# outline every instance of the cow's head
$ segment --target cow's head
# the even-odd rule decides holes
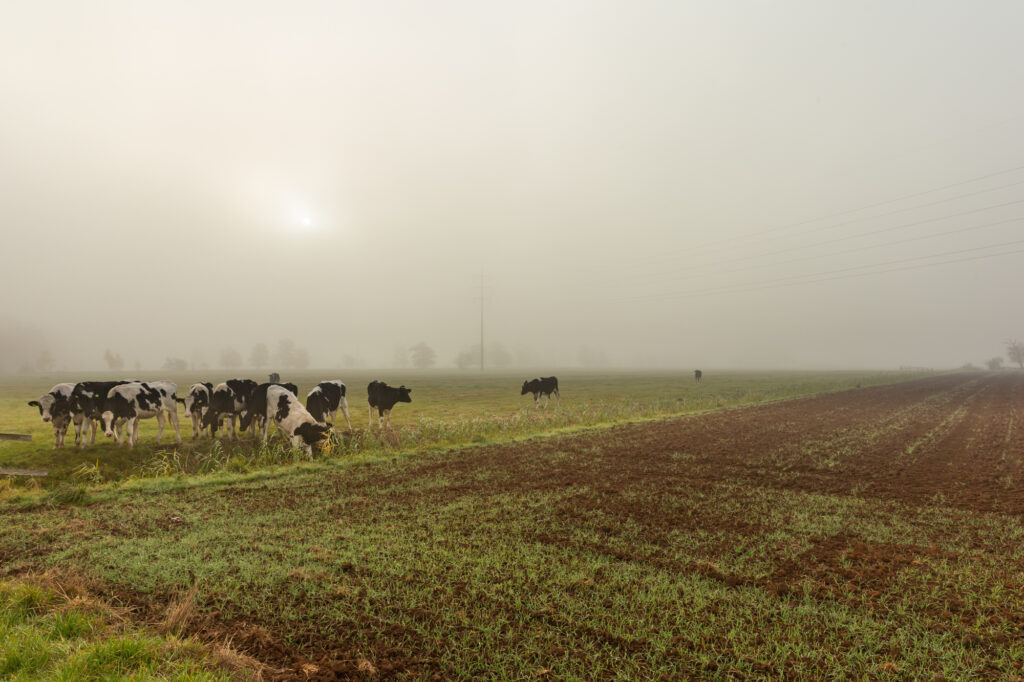
[[[35,400],[31,401],[26,404],[37,408],[44,423],[48,423],[54,420],[69,410],[69,404],[67,399],[63,397],[54,395],[53,393],[48,393]]]
[[[522,386],[521,395],[525,395],[531,392],[530,389],[529,385],[530,381],[524,381]]]
[[[398,388],[399,393],[398,398],[398,402],[402,402],[411,403],[411,399],[410,395],[411,389],[406,387],[403,385]]]
[[[211,408],[205,411],[202,416],[201,428],[215,427],[218,423],[219,412]]]
[[[330,427],[309,422],[304,422],[294,429],[293,436],[301,439],[307,445],[312,445],[325,439],[330,431]]]
[[[110,437],[114,436],[114,429],[116,418],[113,411],[109,409],[104,409],[100,416],[101,425],[102,425],[105,436]]]

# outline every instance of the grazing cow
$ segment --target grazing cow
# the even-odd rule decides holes
[[[694,371],[695,382],[697,383],[701,383],[702,379],[702,372],[699,368]]]
[[[211,404],[202,421],[202,428],[210,427],[214,432],[219,431],[223,436],[225,420],[229,421],[230,427],[228,434],[229,438],[235,438],[235,423],[236,417],[242,417],[246,413],[249,396],[252,391],[258,385],[254,381],[247,379],[231,379],[216,386],[211,397]]]
[[[270,421],[274,422],[284,438],[290,441],[293,447],[299,448],[312,458],[312,445],[325,439],[331,430],[329,426],[318,424],[314,417],[303,407],[296,395],[283,386],[274,384],[265,384],[265,391],[258,389],[254,401],[253,412],[261,400],[265,400],[260,429],[263,441],[267,441]],[[254,432],[258,430],[254,426]]]
[[[351,423],[348,410],[345,384],[339,380],[322,381],[308,393],[306,401],[306,408],[319,424],[327,424],[327,417],[330,416],[331,424],[335,421],[337,410],[341,409],[349,429],[351,430]]]
[[[210,382],[194,383],[190,388],[188,393],[184,399],[177,398],[177,402],[183,403],[187,414],[191,417],[193,432],[194,441],[207,426],[204,422],[205,415],[210,410],[214,387]],[[216,430],[214,424],[209,424],[211,438],[216,437]]]
[[[114,436],[117,443],[122,444],[120,430],[122,423],[125,427],[125,436],[131,448],[138,442],[138,428],[140,419],[156,417],[159,427],[156,443],[159,444],[168,417],[173,427],[178,445],[182,442],[177,414],[176,385],[168,380],[156,382],[137,382],[122,384],[111,388],[104,403],[101,419],[106,437]]]
[[[389,386],[383,382],[374,380],[367,386],[369,409],[369,424],[372,429],[372,413],[375,408],[378,412],[380,429],[384,426],[385,416],[388,425],[390,425],[390,413],[394,405],[401,401],[411,403],[410,390],[403,385],[397,388]]]
[[[539,407],[539,398],[542,394],[546,396],[545,409],[550,401],[550,397],[552,393],[556,396],[557,403],[560,404],[560,397],[557,376],[536,378],[528,381],[524,381],[521,392],[521,396],[531,392],[535,400],[535,406]]]
[[[38,399],[28,402],[29,406],[37,407],[43,422],[52,424],[55,441],[55,448],[63,447],[68,427],[72,420],[72,413],[70,407],[70,400],[75,384],[71,383],[59,383],[51,388],[49,392],[45,394]],[[80,431],[76,423],[76,434]]]
[[[76,442],[81,448],[85,448],[85,429],[89,428],[91,432],[90,444],[95,444],[96,433],[100,422],[104,403],[109,392],[113,387],[132,382],[123,380],[121,381],[106,381],[102,382],[94,381],[81,382],[75,385],[71,397],[71,410],[76,422]]]
[[[297,398],[297,386],[293,383],[285,383],[265,382],[252,389],[248,395],[246,412],[241,416],[239,430],[245,432],[251,424],[255,424],[253,431],[254,438],[258,438],[265,425],[264,422],[267,410],[267,392],[271,386],[277,386],[285,389]]]

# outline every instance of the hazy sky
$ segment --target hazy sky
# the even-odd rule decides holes
[[[427,341],[445,364],[478,339],[480,275],[483,271],[488,336],[539,369],[576,364],[585,345],[614,365],[685,367],[830,367],[955,366],[1001,354],[1004,338],[1024,338],[1024,87],[1024,4],[1017,2],[680,2],[287,2],[38,2],[10,3],[0,13],[0,227],[4,254],[0,277],[0,336],[7,368],[44,345],[68,368],[99,367],[106,346],[151,368],[170,356],[215,360],[221,349],[289,337],[310,350],[314,366],[337,366],[346,353],[373,367],[391,363],[395,347]]]

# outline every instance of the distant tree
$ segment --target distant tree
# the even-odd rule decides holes
[[[1007,350],[1007,355],[1010,361],[1018,364],[1020,368],[1024,369],[1024,343],[1016,340],[1010,340],[1006,342]]]
[[[412,363],[415,368],[424,369],[434,366],[436,362],[436,352],[424,342],[420,342],[409,349]]]
[[[221,368],[234,369],[242,366],[242,356],[237,350],[232,347],[224,347],[220,353],[219,358]]]
[[[457,356],[455,362],[456,366],[460,369],[470,369],[475,367],[479,367],[480,361],[480,347],[478,343],[461,351]]]
[[[163,364],[162,370],[180,373],[186,372],[189,366],[188,362],[182,358],[176,358],[168,357]]]
[[[1002,369],[1003,363],[1003,357],[994,357],[985,363],[989,370],[996,371]]]
[[[52,370],[56,363],[49,350],[44,348],[39,354],[35,362],[35,367],[38,372],[48,372]]]
[[[269,349],[265,343],[259,342],[252,347],[249,357],[249,363],[251,367],[258,368],[264,368],[269,364],[270,358]]]
[[[975,371],[980,369],[971,362],[968,362],[961,366],[960,370],[971,371]]]
[[[121,370],[124,366],[124,361],[121,355],[112,353],[110,349],[106,349],[104,353],[104,360],[109,370]]]

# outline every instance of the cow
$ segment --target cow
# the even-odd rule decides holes
[[[76,384],[71,395],[71,411],[76,423],[76,443],[82,448],[86,447],[85,432],[87,428],[91,430],[90,444],[95,444],[96,433],[100,422],[104,403],[111,388],[131,382],[127,380],[119,381],[87,381]]]
[[[696,384],[697,383],[701,383],[702,379],[702,372],[699,368],[694,371],[694,376]]]
[[[264,442],[268,439],[269,423],[273,421],[284,438],[290,441],[293,447],[301,449],[312,458],[312,445],[324,440],[330,432],[330,426],[318,424],[316,420],[303,406],[295,394],[283,386],[269,383],[259,387],[254,393],[253,414],[261,407],[264,411],[259,416],[262,423],[261,428],[254,427],[254,432],[260,431]]]
[[[210,427],[213,432],[219,431],[223,436],[225,420],[231,424],[227,435],[231,439],[235,438],[235,423],[236,417],[242,417],[247,410],[247,406],[250,393],[257,386],[256,382],[248,379],[231,379],[216,386],[213,390],[210,406],[202,420],[202,428]]]
[[[306,400],[306,408],[318,423],[327,425],[327,417],[330,416],[331,424],[335,421],[337,410],[341,409],[349,429],[351,430],[351,424],[348,409],[345,384],[339,380],[330,380],[321,382],[308,393]]]
[[[550,397],[552,393],[556,396],[557,403],[560,404],[560,397],[557,377],[542,377],[523,382],[521,396],[531,392],[534,397],[536,407],[540,407],[538,398],[542,395],[546,395],[546,401],[544,407],[546,408],[550,401]]]
[[[201,433],[207,426],[204,422],[205,414],[210,410],[214,387],[211,382],[200,382],[192,385],[184,399],[178,398],[177,402],[182,403],[191,419],[193,431],[193,440],[197,439]],[[214,424],[209,424],[211,438],[216,437],[216,430]]]
[[[67,429],[72,420],[72,415],[70,407],[70,400],[75,384],[71,383],[59,383],[51,388],[49,392],[43,395],[37,400],[30,401],[26,404],[38,408],[43,423],[51,423],[55,439],[55,448],[63,448]],[[81,430],[76,426],[76,435]]]
[[[156,417],[159,427],[156,443],[159,444],[168,417],[173,427],[178,445],[182,442],[177,414],[176,385],[168,380],[155,382],[137,382],[122,384],[111,388],[104,403],[101,418],[105,435],[109,437],[113,436],[118,445],[123,444],[120,432],[122,423],[125,428],[125,434],[129,447],[134,447],[138,440],[138,426],[141,419]]]
[[[372,411],[377,408],[380,428],[384,426],[385,416],[388,425],[390,425],[390,413],[394,405],[400,402],[412,403],[410,395],[411,390],[403,385],[397,388],[389,386],[383,382],[375,380],[370,383],[367,388],[369,408],[369,424],[372,429]]]
[[[252,389],[248,395],[246,411],[241,415],[239,430],[244,432],[254,423],[253,437],[258,439],[265,425],[264,422],[267,410],[267,392],[271,386],[277,386],[285,389],[297,398],[297,386],[293,383],[287,383],[265,382]]]

